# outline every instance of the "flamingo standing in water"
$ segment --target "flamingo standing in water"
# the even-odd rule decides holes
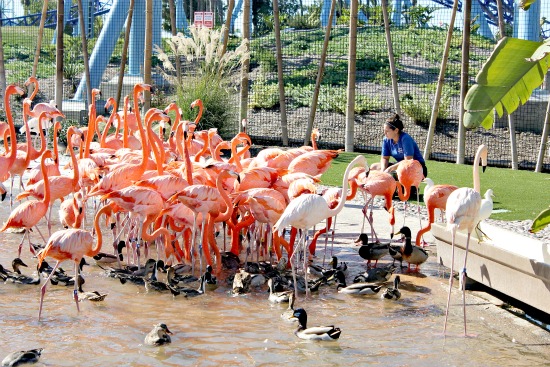
[[[467,336],[466,321],[465,294],[465,285],[467,257],[470,238],[472,232],[479,222],[479,213],[481,204],[479,166],[480,159],[484,170],[487,165],[487,147],[484,145],[480,145],[476,153],[473,166],[473,179],[474,189],[465,187],[456,189],[449,195],[446,206],[446,214],[447,230],[451,231],[452,246],[451,265],[449,281],[449,286],[444,326],[444,335],[446,332],[448,314],[453,281],[455,239],[457,230],[467,230],[467,239],[465,251],[464,264],[459,276],[460,286],[462,293],[464,324],[464,335]]]
[[[7,180],[9,176],[9,171],[14,162],[15,162],[17,151],[16,133],[15,130],[14,122],[11,110],[10,97],[15,94],[24,95],[25,93],[23,89],[17,86],[12,84],[7,87],[4,96],[4,105],[6,117],[8,121],[10,137],[10,150],[8,154],[0,156],[0,182],[3,182]],[[12,203],[10,199],[10,209],[12,205]]]
[[[45,292],[50,279],[54,274],[60,263],[66,260],[70,260],[74,262],[75,272],[75,279],[78,279],[80,270],[80,262],[84,256],[92,257],[98,254],[102,246],[102,233],[99,224],[99,219],[102,214],[110,209],[107,205],[99,210],[94,219],[94,228],[97,235],[97,243],[94,244],[94,240],[92,234],[88,231],[80,229],[67,229],[58,231],[52,234],[44,248],[37,255],[39,268],[46,257],[51,257],[57,260],[50,274],[41,288],[41,294],[39,308],[38,320],[40,320]],[[73,295],[77,309],[79,312],[78,291],[78,283],[76,280]]]
[[[305,252],[305,239],[307,230],[327,218],[336,216],[343,208],[345,203],[345,195],[343,195],[336,207],[332,209],[324,198],[316,194],[303,194],[290,202],[281,216],[272,229],[282,234],[283,229],[288,226],[292,226],[298,229],[302,229],[302,234],[299,244],[303,246]],[[342,191],[346,193],[348,189],[348,176],[352,168],[356,165],[360,164],[366,166],[367,162],[365,156],[359,155],[350,162],[345,171],[342,184],[343,188]],[[297,292],[294,263],[291,261],[296,292]],[[308,258],[304,255],[304,261]],[[306,295],[310,292],[306,289]],[[304,272],[306,277],[308,272]]]
[[[33,200],[24,202],[13,210],[4,225],[0,230],[0,232],[3,232],[9,228],[25,228],[31,252],[34,254],[34,250],[30,242],[30,235],[29,231],[32,227],[36,226],[41,219],[46,215],[50,202],[50,187],[45,166],[45,160],[52,157],[51,151],[47,150],[43,154],[41,160],[41,168],[43,172],[44,180],[44,197],[41,201]],[[20,257],[22,246],[25,236],[23,236],[18,248],[18,257]],[[43,237],[40,231],[37,229],[41,235]]]

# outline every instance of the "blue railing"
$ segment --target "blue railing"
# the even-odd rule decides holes
[[[2,26],[39,26],[41,18],[41,13],[37,13],[24,16],[9,18],[5,19],[1,19]],[[99,16],[107,13],[111,10],[112,0],[95,0],[92,5],[93,9],[93,16]],[[57,21],[57,10],[48,10],[46,16],[44,28],[55,28]],[[78,24],[78,6],[72,6],[66,23],[74,25]]]

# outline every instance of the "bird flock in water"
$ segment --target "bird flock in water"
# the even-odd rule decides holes
[[[203,103],[197,99],[190,107],[199,109],[196,121],[182,121],[180,106],[172,103],[164,109],[151,108],[142,115],[140,110],[144,92],[154,92],[149,84],[135,84],[132,98],[126,95],[120,112],[114,98],[107,98],[105,115],[97,114],[96,99],[101,95],[98,89],[92,89],[87,128],[71,126],[67,129],[67,152],[71,162],[60,168],[58,141],[61,123],[53,123],[52,150],[47,149],[50,137],[44,134],[55,119],[65,117],[53,102],[32,104],[39,89],[38,79],[31,77],[24,84],[34,92],[28,97],[25,89],[14,84],[7,87],[3,98],[7,122],[0,123],[0,136],[4,141],[5,152],[0,155],[0,183],[6,183],[10,179],[10,189],[1,184],[2,201],[9,195],[11,212],[0,229],[23,232],[11,270],[0,266],[0,279],[20,284],[39,284],[41,275],[46,278],[41,287],[38,317],[40,321],[47,285],[74,286],[73,296],[77,309],[81,300],[104,301],[106,294],[84,291],[81,269],[91,258],[110,276],[122,282],[143,285],[147,290],[164,291],[187,297],[203,295],[209,287],[215,287],[222,270],[232,270],[228,277],[235,293],[247,292],[251,286],[268,286],[270,302],[289,302],[289,309],[281,316],[298,322],[297,336],[304,339],[337,340],[342,330],[333,326],[307,327],[307,314],[304,308],[293,309],[297,292],[314,292],[322,285],[335,283],[338,293],[361,295],[377,295],[384,299],[400,299],[399,276],[394,276],[393,286],[385,286],[397,267],[377,268],[377,261],[385,255],[409,264],[408,271],[416,271],[429,258],[421,238],[435,220],[435,209],[443,210],[454,242],[456,230],[466,230],[469,238],[479,221],[490,215],[492,190],[483,203],[479,191],[478,161],[486,167],[487,147],[478,148],[474,165],[474,188],[460,188],[450,185],[436,185],[428,178],[423,177],[421,164],[413,160],[402,161],[397,168],[397,181],[390,173],[370,170],[364,156],[359,155],[346,167],[341,187],[319,191],[320,178],[340,151],[317,149],[318,130],[314,128],[311,138],[312,145],[289,149],[265,148],[252,158],[249,150],[252,144],[243,119],[242,131],[230,140],[222,139],[215,128],[198,130],[203,110]],[[347,266],[333,257],[328,269],[313,264],[318,236],[330,231],[336,215],[359,191],[365,198],[363,225],[369,221],[372,243],[363,232],[356,241],[360,246],[359,255],[367,261],[367,272],[356,276],[350,285],[346,284]],[[405,226],[395,232],[394,195],[406,202],[411,194],[411,187],[418,189],[421,182],[426,183],[424,198],[428,211],[428,224],[419,231],[413,245],[411,230]],[[392,235],[401,234],[402,243],[380,243],[373,225],[373,200],[377,195],[384,198]],[[10,103],[15,97],[23,98],[22,122],[27,142],[18,144]],[[158,345],[170,343],[170,329],[161,322],[145,338],[145,344]],[[37,278],[22,274],[20,267],[28,267],[20,258],[26,240],[30,252],[37,258]],[[54,203],[59,200],[59,231],[53,226],[52,213]],[[11,354],[37,360],[42,349]],[[307,232],[323,221],[327,224],[308,241]],[[65,261],[73,261],[74,273],[66,273],[59,265]],[[36,149],[30,134],[33,130],[40,136],[40,149]],[[19,176],[20,193],[13,195],[14,177]],[[110,231],[108,243],[104,245],[102,235]],[[46,237],[37,226],[44,224],[48,232]],[[42,237],[31,242],[31,231]],[[36,159],[40,165],[31,169],[30,164]],[[466,268],[466,260],[460,278],[462,284]],[[165,280],[159,280],[158,273],[166,273]],[[10,365],[9,355],[1,364]],[[148,257],[156,249],[156,260]],[[56,260],[52,268],[46,258]],[[449,277],[449,299],[453,279]]]

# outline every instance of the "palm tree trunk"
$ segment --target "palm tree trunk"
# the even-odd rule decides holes
[[[434,98],[434,102],[425,146],[423,155],[425,160],[430,158],[431,151],[431,147],[433,140],[440,104],[440,100],[444,83],[445,72],[453,34],[454,24],[458,7],[458,0],[455,0],[453,6],[448,30],[446,40],[445,47],[442,59],[436,92]]]
[[[336,4],[336,0],[331,0],[331,8],[329,14],[328,22],[326,30],[325,35],[322,52],[320,58],[320,63],[316,80],[316,82],[311,105],[308,123],[304,140],[304,145],[309,145],[310,138],[314,123],[320,90],[320,86],[323,77],[328,47]]]
[[[282,51],[280,30],[279,11],[279,7],[278,0],[273,0],[273,13],[274,29],[276,44],[277,59],[278,73],[279,95],[279,102],[281,118],[281,122],[282,138],[283,146],[288,146],[288,131],[286,110],[285,95],[284,85],[283,70],[283,64]]]
[[[392,82],[393,93],[395,110],[397,114],[401,115],[401,111],[399,97],[397,78],[396,68],[395,63],[392,43],[390,29],[387,4],[387,0],[381,0],[382,8],[385,30],[388,52],[390,66],[390,70]]]
[[[458,132],[458,142],[456,164],[463,164],[465,159],[465,138],[466,134],[465,127],[463,123],[465,110],[464,105],[464,101],[468,90],[469,68],[470,35],[471,17],[471,0],[465,0],[463,3],[463,12],[464,22],[463,31],[462,54],[461,83],[460,106],[460,110]]]
[[[151,76],[151,71],[152,65],[151,61],[152,55],[152,29],[153,21],[152,23],[153,7],[153,0],[146,0],[146,6],[145,15],[146,15],[145,34],[144,64],[143,79],[145,84],[151,85],[152,81]],[[149,91],[145,91],[145,96],[144,110],[146,111],[150,108],[151,104],[151,95]]]
[[[78,12],[82,42],[83,57],[85,73],[87,96],[85,107],[85,110],[88,111],[88,104],[91,103],[91,97],[92,99],[91,90],[90,72],[89,65],[89,59],[87,47],[87,36],[85,27],[85,23],[83,9],[82,0],[78,0]]]
[[[242,65],[241,70],[240,112],[240,120],[247,118],[248,107],[248,103],[249,81],[248,75],[250,64],[249,58],[248,57]],[[247,53],[250,49],[250,0],[244,0],[243,19],[243,38],[247,40]],[[242,125],[240,125],[242,129]]]
[[[350,3],[349,45],[348,58],[349,56],[348,65],[348,77],[347,81],[348,85],[347,92],[346,127],[345,142],[345,152],[353,152],[354,148],[354,128],[355,106],[355,95],[356,73],[357,30],[358,12],[358,0],[351,0]]]
[[[55,96],[55,100],[57,105],[60,110],[62,110],[63,90],[63,63],[64,47],[63,43],[64,29],[64,0],[58,0],[57,5],[57,9],[56,48],[56,73]]]
[[[122,91],[125,69],[126,63],[129,44],[129,37],[132,23],[133,15],[135,0],[130,0],[129,8],[127,17],[126,22],[126,26],[124,40],[123,49],[122,49],[120,66],[118,78],[117,91],[116,102],[117,100],[117,106],[120,106],[121,95]]]

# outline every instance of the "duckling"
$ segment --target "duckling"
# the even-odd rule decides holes
[[[338,281],[337,289],[338,293],[350,294],[357,295],[373,295],[379,293],[383,286],[381,285],[377,285],[369,283],[354,283],[348,286],[346,285],[345,276],[342,272],[338,271],[334,276]]]
[[[341,333],[341,329],[333,326],[334,325],[326,326],[320,326],[307,328],[307,313],[303,308],[299,308],[294,311],[293,317],[297,319],[299,323],[299,326],[295,333],[296,336],[302,339],[311,340],[334,341],[340,337]]]
[[[382,293],[381,298],[384,299],[393,300],[397,300],[401,297],[401,293],[398,288],[398,287],[400,283],[400,277],[401,276],[397,275],[394,280],[394,285],[395,286],[386,288]]]
[[[89,300],[95,302],[99,302],[104,300],[108,294],[102,294],[97,291],[88,292],[84,291],[82,287],[85,282],[85,280],[80,274],[78,277],[78,293],[79,291],[78,300],[81,302],[85,300]]]
[[[25,364],[37,363],[39,359],[43,350],[43,348],[34,349],[25,351],[19,351],[11,353],[5,357],[2,361],[2,366],[7,366],[12,367],[19,366]]]
[[[286,321],[293,322],[298,320],[294,317],[294,311],[295,296],[293,292],[289,295],[289,304],[287,310],[286,310],[281,314],[281,318],[282,318]]]
[[[359,275],[354,278],[354,283],[362,282],[369,283],[382,283],[388,281],[393,273],[395,272],[397,266],[391,264],[384,268],[375,268],[367,269],[364,273]]]
[[[268,299],[270,302],[274,303],[278,303],[289,302],[289,298],[292,291],[288,291],[274,292],[273,289],[273,280],[270,278],[267,283],[268,283],[270,293]]]
[[[122,250],[126,246],[125,241],[122,240],[118,242],[117,249],[117,255],[110,254],[102,252],[100,252],[94,256],[93,255],[93,259],[97,262],[95,263],[100,263],[104,264],[118,262],[123,261],[123,257]]]
[[[7,275],[8,275],[6,281],[19,284],[24,284],[35,285],[40,283],[40,275],[36,278],[29,277],[21,273],[20,266],[29,267],[19,258],[15,258],[12,262],[13,273],[6,271]]]
[[[411,240],[411,231],[409,227],[404,226],[395,234],[401,234],[403,239],[405,240],[405,244],[402,249],[402,256],[403,260],[409,262],[408,271],[411,272],[410,265],[412,264],[416,265],[414,272],[418,272],[421,264],[427,261],[429,256],[428,252],[424,249],[418,246],[413,246]]]
[[[157,346],[166,344],[171,343],[171,338],[169,334],[173,333],[168,329],[167,325],[163,323],[158,323],[160,324],[155,325],[153,329],[146,335],[144,342],[146,345]]]
[[[388,245],[373,242],[369,243],[368,240],[368,235],[365,233],[361,233],[354,243],[361,243],[361,247],[359,248],[358,252],[361,258],[367,260],[367,267],[371,267],[371,261],[375,260],[374,268],[376,268],[378,260],[389,253]]]

